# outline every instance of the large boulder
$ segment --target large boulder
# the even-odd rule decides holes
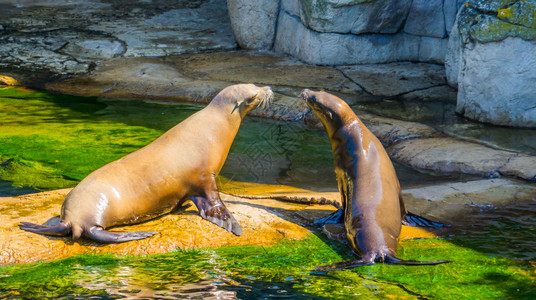
[[[518,1],[470,1],[458,14],[449,44],[446,60],[447,77],[450,85],[459,86],[457,112],[469,118],[484,122],[500,125],[526,127],[536,127],[536,71],[536,4],[536,0]]]

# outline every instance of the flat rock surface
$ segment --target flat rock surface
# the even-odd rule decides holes
[[[455,139],[442,137],[438,138],[417,139],[409,141],[404,141],[392,146],[388,150],[389,154],[396,160],[404,162],[415,168],[427,170],[440,170],[444,172],[453,172],[480,175],[486,177],[493,177],[506,176],[517,177],[525,180],[532,181],[536,180],[536,157],[528,155],[507,151],[495,149],[484,145]]]

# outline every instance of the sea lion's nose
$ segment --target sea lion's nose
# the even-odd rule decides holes
[[[306,89],[302,90],[302,91],[300,95],[303,100],[307,100],[309,97],[309,95],[311,91],[309,89]]]

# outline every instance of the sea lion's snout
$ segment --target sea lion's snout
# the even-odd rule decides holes
[[[310,97],[311,91],[312,90],[307,89],[303,89],[300,95],[300,96],[306,103]]]
[[[265,86],[261,88],[262,90],[262,92],[258,94],[260,94],[260,100],[259,107],[260,105],[262,109],[264,109],[270,106],[271,102],[274,100],[274,96],[273,91],[272,91],[270,86]]]

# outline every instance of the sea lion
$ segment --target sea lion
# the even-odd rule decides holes
[[[250,110],[260,105],[264,107],[269,104],[273,97],[270,87],[258,87],[252,84],[238,84],[223,89],[205,108],[194,114],[165,133],[150,144],[93,172],[84,179],[68,194],[63,202],[59,224],[51,226],[34,224],[23,222],[19,227],[24,230],[47,235],[64,236],[71,233],[75,241],[82,235],[99,242],[108,243],[122,242],[146,238],[157,233],[144,231],[122,232],[111,232],[104,229],[114,226],[138,223],[167,213],[191,199],[197,207],[201,217],[237,235],[241,235],[243,230],[221,201],[215,179],[223,165],[242,120]]]
[[[391,161],[380,141],[369,131],[346,103],[338,97],[325,92],[315,92],[306,89],[302,91],[301,96],[308,106],[317,116],[323,124],[330,141],[334,159],[335,171],[341,196],[342,208],[334,214],[322,220],[322,222],[344,222],[347,237],[350,242],[353,251],[360,255],[361,259],[356,261],[336,263],[331,265],[317,267],[315,271],[328,271],[354,267],[381,262],[393,264],[416,265],[446,263],[446,260],[422,262],[418,261],[407,261],[396,257],[397,242],[401,229],[402,220],[409,225],[417,224],[432,227],[438,227],[442,225],[405,211],[400,185]]]

